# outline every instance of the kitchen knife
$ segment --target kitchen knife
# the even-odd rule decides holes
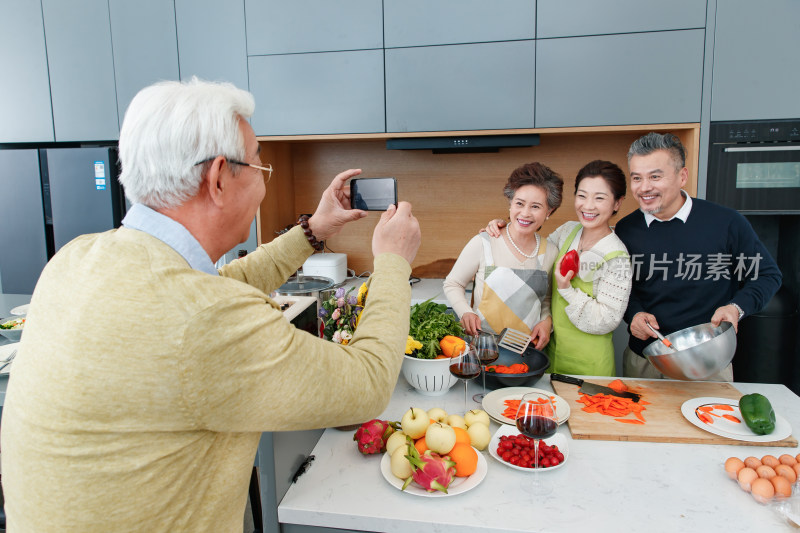
[[[592,383],[586,382],[582,379],[555,373],[550,374],[550,379],[579,386],[580,387],[579,392],[591,395],[601,393],[630,399],[637,403],[640,399],[640,395],[635,393],[625,391],[621,392],[616,391],[608,387]]]

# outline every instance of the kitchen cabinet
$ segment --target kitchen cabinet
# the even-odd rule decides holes
[[[109,6],[107,0],[76,0],[69,2],[58,0],[42,0],[45,33],[55,136],[55,141],[82,141],[115,140],[119,134],[118,116],[109,20]]]
[[[414,46],[534,39],[536,24],[536,0],[496,0],[492,2],[481,0],[438,0],[434,2],[426,0],[384,0],[384,35],[386,48]]]
[[[111,32],[113,46],[114,68],[119,121],[121,125],[126,110],[131,100],[139,90],[159,80],[175,80],[179,78],[177,41],[174,0],[141,0],[134,2],[123,0],[109,0]]]
[[[177,32],[180,80],[189,80],[193,75],[205,80],[230,82],[240,89],[248,89],[247,57],[245,23],[244,0],[229,1],[223,0],[175,0],[175,13]],[[258,25],[252,31],[258,31]]]
[[[706,19],[706,2],[695,0],[673,0],[669,2],[644,2],[640,0],[604,0],[600,2],[596,0],[537,0],[537,38],[544,38],[624,33],[697,28],[704,28]]]
[[[583,126],[698,122],[700,118],[703,66],[704,30],[683,30],[678,31],[538,40],[536,72],[536,127]]]
[[[10,0],[0,3],[0,19],[4,21],[3,29],[0,33],[0,70],[3,74],[0,83],[0,143],[54,141],[54,134],[42,10],[40,3],[23,0]]]
[[[800,100],[797,95],[797,90],[800,85],[800,57],[797,53],[797,36],[800,32],[800,3],[792,0],[770,0],[763,2],[750,2],[746,0],[727,0],[717,2],[712,84],[711,121],[778,119],[800,117]]]
[[[384,70],[382,49],[338,52],[259,56],[249,57],[251,88],[257,104],[251,123],[257,135],[280,135],[370,133],[385,131],[384,100]]]
[[[290,2],[279,0],[246,0],[245,4],[248,27],[247,40],[247,53],[251,56],[256,55],[368,49],[383,48],[382,4],[380,0],[342,0],[335,2],[324,0],[294,0]]]
[[[531,128],[534,124],[534,97],[536,53],[535,40],[391,49],[386,49],[386,113],[387,131],[392,132]]]

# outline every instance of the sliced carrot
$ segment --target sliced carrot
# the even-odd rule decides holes
[[[612,395],[596,394],[592,396],[583,394],[578,397],[578,402],[584,404],[583,411],[589,413],[598,413],[609,416],[622,418],[633,412],[637,419],[624,419],[631,421],[626,423],[643,423],[646,421],[641,413],[647,408],[643,407],[646,402],[641,402],[637,403],[628,398],[623,398]]]
[[[730,421],[737,423],[741,423],[741,420],[740,420],[736,417],[732,415],[727,414],[723,414],[722,417]]]
[[[607,386],[613,390],[617,392],[624,392],[628,390],[626,385],[619,379],[615,379],[614,381],[610,382]]]
[[[615,418],[614,421],[630,424],[637,424],[641,425],[645,424],[645,422],[641,420],[631,419]]]
[[[713,411],[714,407],[710,406],[701,406],[697,408],[699,410],[708,413],[712,411]]]
[[[729,411],[733,411],[733,407],[729,405],[722,404],[720,405],[716,405],[715,404],[714,409],[719,410]]]
[[[705,413],[702,412],[698,412],[696,409],[696,413],[699,419],[703,422],[707,424],[713,424],[713,418],[712,418]]]

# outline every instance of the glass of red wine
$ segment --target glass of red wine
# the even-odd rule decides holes
[[[471,344],[467,343],[461,355],[451,360],[449,370],[451,374],[464,382],[464,412],[466,413],[468,409],[467,402],[468,398],[467,393],[468,381],[476,379],[481,373],[481,369],[480,362],[476,353]]]
[[[486,387],[485,378],[486,366],[495,362],[499,357],[499,351],[496,340],[494,335],[480,331],[473,339],[473,343],[482,367],[483,392],[473,396],[473,400],[480,404],[486,394]]]
[[[551,486],[541,484],[539,480],[539,441],[554,436],[558,427],[556,413],[551,399],[548,394],[536,392],[524,394],[520,402],[516,417],[516,427],[524,435],[534,440],[534,477],[532,486],[525,488],[537,495],[548,495],[552,490]]]

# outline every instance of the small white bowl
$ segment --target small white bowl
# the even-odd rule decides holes
[[[22,333],[24,328],[19,328],[17,329],[0,329],[0,334],[10,340],[8,341],[16,342],[20,341]],[[13,316],[6,318],[0,319],[0,324],[5,324],[5,323],[24,318],[24,316]]]
[[[452,358],[432,359],[419,359],[405,355],[402,367],[402,372],[407,382],[419,392],[424,395],[429,396],[440,396],[446,394],[452,386],[456,384],[459,380],[449,372],[449,368]]]

